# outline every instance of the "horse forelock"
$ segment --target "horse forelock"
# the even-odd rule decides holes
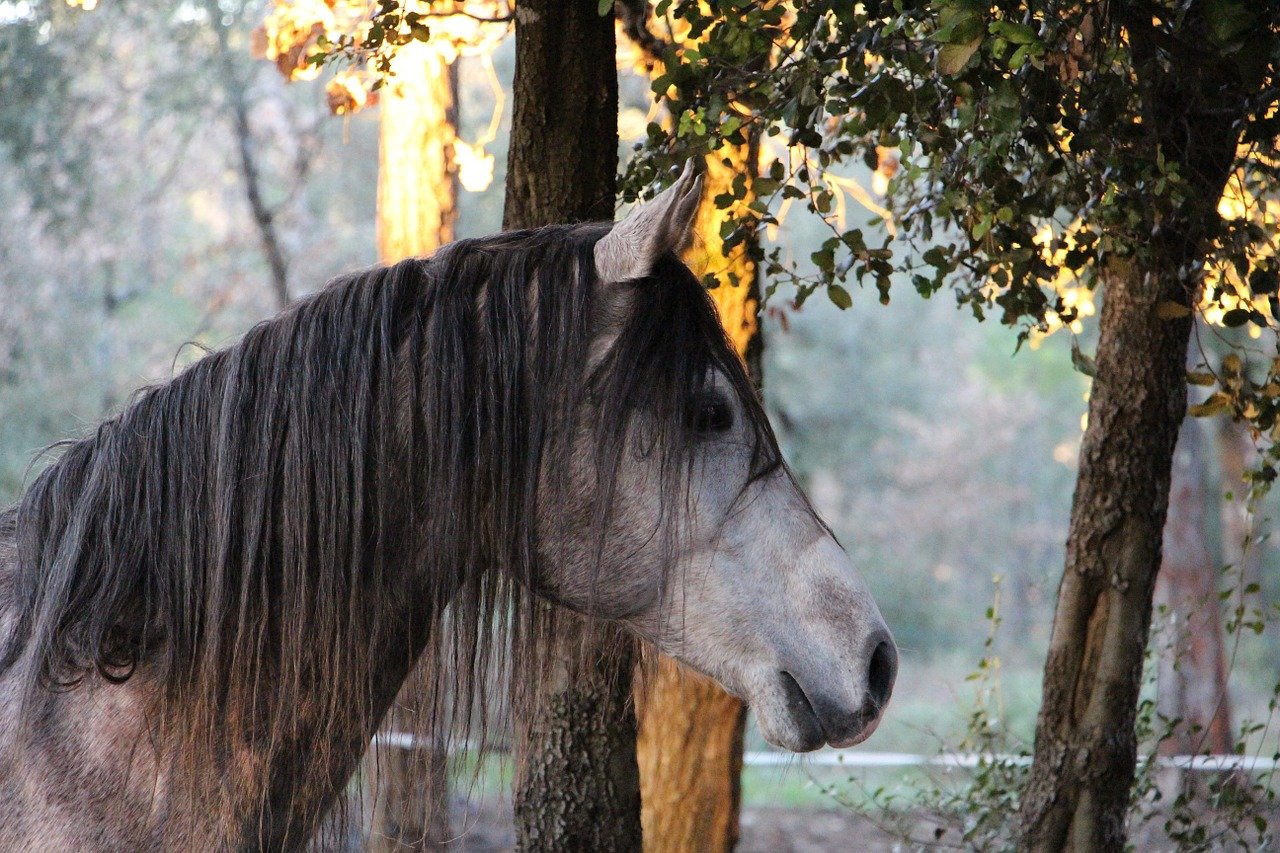
[[[346,276],[246,334],[237,344],[202,358],[173,380],[146,390],[41,472],[12,513],[0,514],[0,539],[17,538],[13,628],[0,652],[0,672],[25,659],[26,695],[100,676],[123,681],[140,671],[157,686],[156,722],[175,761],[201,762],[230,773],[244,749],[265,746],[265,756],[289,751],[287,799],[306,799],[341,786],[354,750],[393,699],[373,689],[388,668],[405,671],[421,653],[421,687],[413,727],[443,743],[477,725],[484,741],[486,693],[474,689],[487,669],[538,673],[537,653],[555,621],[534,599],[539,475],[580,464],[565,424],[584,403],[592,406],[600,500],[590,525],[603,538],[628,430],[642,410],[663,453],[665,507],[679,512],[693,440],[686,406],[715,370],[725,373],[743,397],[757,437],[756,473],[779,465],[776,442],[705,292],[674,256],[663,258],[648,278],[627,284],[625,319],[604,356],[591,351],[608,291],[595,277],[592,249],[606,228],[561,226],[454,243],[431,257]],[[222,792],[228,821],[245,805],[234,793]],[[517,682],[515,704],[532,695]]]

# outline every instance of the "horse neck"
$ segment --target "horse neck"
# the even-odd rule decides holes
[[[215,787],[224,805],[221,814],[243,816],[239,826],[226,826],[221,833],[230,846],[295,850],[314,838],[326,816],[336,807],[343,808],[340,797],[424,647],[421,637],[413,636],[406,644],[404,632],[412,632],[408,603],[413,596],[388,595],[382,629],[367,639],[375,659],[381,662],[366,685],[344,684],[317,685],[311,713],[298,709],[303,718],[288,740],[244,743],[230,763],[239,778],[209,778],[206,783]],[[353,700],[338,707],[337,717],[314,709],[333,707],[327,700],[327,690],[344,690]],[[269,729],[277,720],[262,720]],[[189,767],[188,772],[202,773],[198,767]],[[357,689],[367,695],[355,696]]]

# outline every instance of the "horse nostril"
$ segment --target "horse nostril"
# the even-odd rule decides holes
[[[872,653],[868,673],[868,697],[878,710],[883,709],[888,702],[896,676],[897,662],[897,653],[892,643],[886,640],[878,643]]]

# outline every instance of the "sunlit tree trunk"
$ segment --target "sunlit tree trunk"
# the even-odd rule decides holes
[[[638,747],[645,850],[652,851],[731,851],[738,839],[741,778],[746,708],[742,701],[729,695],[711,680],[684,668],[669,658],[663,658],[642,697]],[[757,266],[741,245],[725,256],[720,239],[720,226],[732,211],[716,209],[713,198],[728,191],[737,174],[754,174],[757,157],[756,144],[727,148],[707,158],[704,197],[695,226],[695,245],[685,258],[696,271],[714,274],[719,285],[710,290],[728,334],[759,388],[761,344]]]
[[[632,851],[640,848],[639,785],[635,754],[636,721],[630,697],[634,651],[631,643],[610,627],[565,614],[568,630],[557,640],[546,676],[539,685],[534,718],[516,720],[517,774],[514,795],[518,847],[525,851]],[[503,220],[504,228],[515,229],[564,222],[612,219],[616,194],[618,98],[613,15],[601,15],[595,0],[523,0],[517,12],[513,116]]]
[[[456,133],[456,73],[450,63],[435,49],[418,41],[400,47],[395,59],[395,74],[382,89],[377,220],[378,255],[381,263],[390,263],[406,257],[428,254],[453,239],[456,214],[456,178],[453,162]]]
[[[1234,567],[1238,581],[1246,587],[1257,585],[1259,593],[1244,596],[1248,606],[1266,606],[1261,594],[1261,580],[1260,549],[1248,542],[1251,532],[1248,498],[1249,485],[1245,480],[1245,474],[1256,461],[1257,450],[1244,424],[1223,418],[1217,422],[1214,437],[1219,465],[1220,487],[1225,497],[1221,505],[1221,520],[1224,563]]]
[[[436,49],[415,41],[401,48],[395,59],[395,75],[382,90],[377,219],[378,256],[382,264],[428,254],[454,238],[457,185],[452,153],[456,132],[456,70]],[[370,850],[439,849],[449,838],[447,756],[427,744],[407,748],[387,746],[367,756],[363,773],[368,783],[371,810],[367,843]],[[422,692],[416,685],[420,675],[415,669],[401,690],[406,699],[393,707],[409,706]],[[392,710],[386,727],[420,730]]]

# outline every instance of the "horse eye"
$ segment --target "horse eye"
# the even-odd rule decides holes
[[[693,416],[693,427],[695,432],[700,434],[721,433],[730,429],[733,424],[733,410],[726,401],[717,399],[707,399],[698,404]]]

